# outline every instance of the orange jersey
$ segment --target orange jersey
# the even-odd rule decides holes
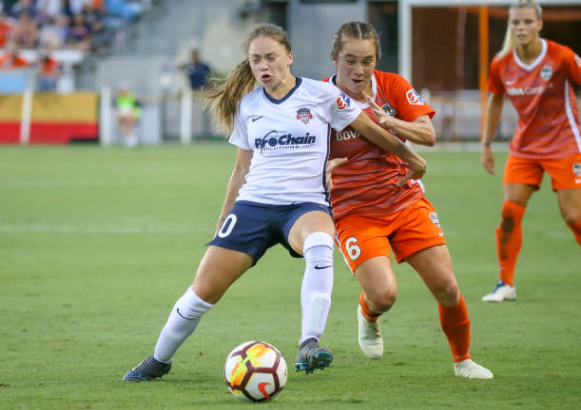
[[[396,212],[422,199],[424,195],[423,185],[418,180],[407,181],[403,187],[397,187],[396,183],[407,174],[409,168],[399,157],[383,150],[363,137],[349,126],[340,132],[332,131],[330,158],[347,158],[348,162],[333,171],[333,187],[330,192],[334,218],[338,220],[349,214],[379,216]],[[397,118],[410,122],[423,115],[433,116],[435,112],[422,98],[404,78],[396,74],[375,70],[371,79],[373,98],[378,105]],[[359,104],[363,111],[373,120],[377,122],[368,104]],[[334,77],[323,80],[334,82]]]
[[[23,58],[17,55],[14,59],[10,54],[6,54],[1,56],[0,57],[0,69],[9,69],[25,67],[28,65],[28,62]]]
[[[4,47],[6,43],[10,36],[10,33],[12,29],[11,25],[5,22],[1,22],[3,23],[0,23],[0,47]]]
[[[41,60],[40,65],[40,71],[43,77],[44,76],[56,76],[58,73],[59,63],[55,60],[51,58],[49,58]]]
[[[510,155],[524,158],[537,159],[564,158],[581,153],[581,130],[576,98],[571,83],[581,84],[581,59],[569,48],[548,40],[542,39],[542,51],[539,57],[529,65],[523,63],[514,51],[500,58],[496,57],[492,61],[488,86],[489,91],[498,95],[507,94],[519,115],[518,127],[510,144]]]

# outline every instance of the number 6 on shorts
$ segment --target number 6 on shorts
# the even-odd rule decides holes
[[[356,244],[358,241],[356,237],[352,237],[348,238],[345,244],[345,248],[350,259],[354,261],[355,260],[359,258],[361,254],[361,248],[357,245]]]

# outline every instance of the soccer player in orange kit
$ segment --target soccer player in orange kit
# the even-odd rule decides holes
[[[435,209],[425,197],[422,183],[418,180],[401,181],[408,174],[408,166],[397,157],[373,144],[349,126],[342,131],[333,133],[331,141],[331,156],[339,165],[333,170],[331,196],[338,244],[352,272],[362,287],[357,313],[360,348],[369,358],[380,358],[383,353],[383,341],[378,319],[380,315],[391,308],[397,297],[397,281],[391,264],[390,247],[398,262],[406,261],[416,270],[437,301],[441,324],[452,351],[456,376],[474,379],[489,379],[494,376],[489,370],[472,361],[469,351],[470,341],[470,323],[465,300],[460,292],[453,272],[451,260]],[[350,22],[342,25],[334,36],[331,55],[338,73],[326,80],[334,84],[360,106],[364,112],[403,141],[408,140],[418,144],[430,146],[435,144],[435,132],[430,119],[435,113],[407,81],[399,75],[374,70],[379,56],[379,36],[371,24],[359,22]]]
[[[541,7],[533,0],[521,0],[510,6],[507,31],[503,50],[492,60],[488,89],[491,93],[488,103],[483,139],[481,162],[487,172],[495,174],[494,157],[490,144],[499,123],[505,93],[511,101],[519,115],[519,123],[510,145],[510,150],[504,173],[504,200],[500,225],[496,230],[497,252],[499,263],[500,279],[492,292],[483,297],[482,301],[494,301],[515,300],[514,270],[522,242],[522,231],[521,222],[528,202],[532,194],[539,189],[545,171],[551,176],[553,189],[557,194],[560,211],[565,221],[573,232],[577,241],[581,246],[581,133],[577,103],[571,82],[581,83],[581,58],[567,47],[538,37],[543,25]]]

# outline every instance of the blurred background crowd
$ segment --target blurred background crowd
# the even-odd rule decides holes
[[[270,22],[282,26],[289,33],[294,52],[293,75],[321,79],[333,73],[335,68],[329,56],[331,41],[339,25],[348,20],[368,21],[379,31],[381,43],[381,57],[376,68],[405,76],[438,113],[433,120],[440,140],[476,142],[480,135],[482,103],[482,81],[487,75],[483,68],[501,47],[506,27],[506,8],[513,0],[231,0],[0,0],[0,143],[23,141],[23,118],[30,122],[31,143],[53,140],[54,127],[40,128],[64,113],[75,116],[66,120],[71,123],[92,123],[90,132],[74,128],[62,142],[82,137],[117,143],[125,138],[115,136],[123,127],[115,123],[128,109],[113,111],[118,97],[132,101],[140,143],[153,144],[218,136],[212,118],[203,107],[203,98],[211,77],[224,75],[244,57],[240,42],[249,27],[260,22]],[[579,54],[581,47],[581,2],[577,0],[541,0],[544,8],[543,36],[569,46]],[[506,104],[499,129],[499,138],[510,139],[517,122],[516,111]],[[47,109],[64,103],[66,98],[83,100],[83,104],[70,102],[72,108]],[[19,96],[27,91],[34,95],[23,101]],[[92,107],[84,100],[91,93]],[[482,50],[487,52],[483,63]]]
[[[38,68],[38,90],[43,91],[55,90],[61,69],[59,59],[52,56],[55,50],[72,50],[68,55],[75,64],[89,55],[104,56],[117,43],[124,42],[132,23],[138,20],[143,13],[152,7],[152,0],[1,0],[0,5],[0,46],[3,50],[0,56],[0,69],[5,70],[33,66]]]

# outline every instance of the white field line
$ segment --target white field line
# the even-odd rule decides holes
[[[0,225],[0,232],[13,233],[62,233],[85,234],[166,234],[179,234],[190,233],[192,229],[186,228],[179,228],[131,227],[91,227],[69,226],[28,225]]]
[[[427,147],[415,144],[409,143],[412,148],[416,151],[421,152],[480,152],[483,146],[478,142],[457,142],[439,141],[432,147]],[[494,152],[508,152],[508,142],[493,142],[491,146]]]

